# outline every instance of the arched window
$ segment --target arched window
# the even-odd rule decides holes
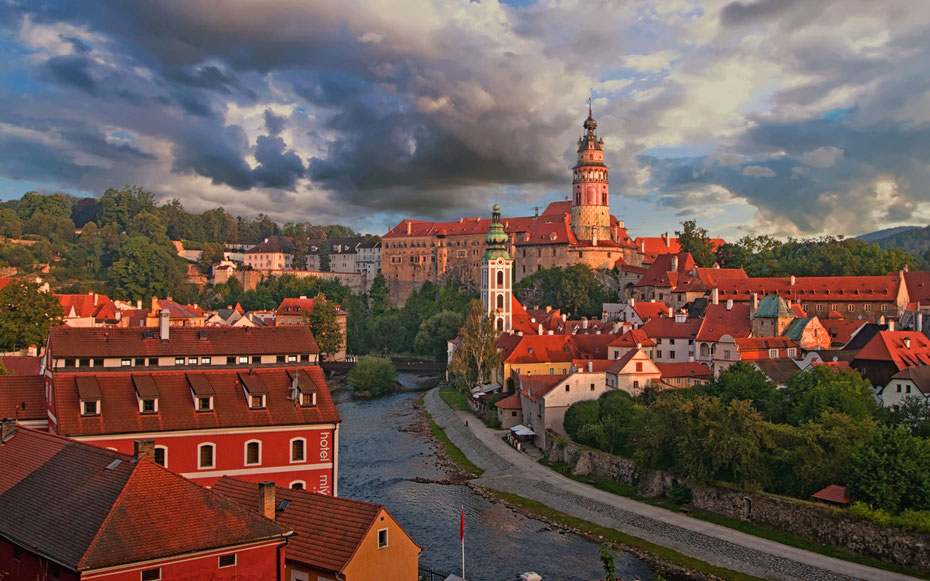
[[[503,310],[504,306],[504,296],[499,294],[497,297],[497,308],[501,310]]]
[[[581,204],[580,197],[580,193],[577,193],[576,191],[575,198],[575,205],[577,206]]]
[[[156,446],[154,450],[154,462],[164,467],[167,467],[167,446]]]
[[[604,193],[602,193],[602,205],[606,205],[605,206],[608,204],[608,197],[606,192]]]
[[[211,443],[207,443],[198,445],[198,469],[209,469],[215,467],[215,445]]]
[[[296,490],[304,490],[305,488],[305,482],[303,481],[298,480],[298,481],[291,482],[289,488]]]
[[[497,330],[503,332],[504,322],[502,318],[498,318],[497,321]]]
[[[294,463],[306,461],[306,438],[295,438],[291,440],[291,462]]]
[[[257,465],[261,463],[261,442],[254,440],[246,442],[245,447],[245,459],[244,463],[247,465]]]
[[[498,288],[502,288],[504,285],[504,275],[503,271],[498,271],[497,274],[497,282]]]
[[[706,357],[709,356],[709,348],[707,343],[702,343],[700,347],[700,353],[702,357]]]

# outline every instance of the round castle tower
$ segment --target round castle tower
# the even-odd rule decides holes
[[[603,140],[597,136],[597,123],[593,118],[589,99],[589,114],[583,125],[585,133],[578,141],[578,160],[573,169],[573,190],[571,224],[573,233],[579,241],[591,241],[595,246],[598,240],[611,240],[610,221],[608,168],[604,162]]]

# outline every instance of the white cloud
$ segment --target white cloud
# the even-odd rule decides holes
[[[832,167],[839,159],[843,157],[844,151],[839,148],[831,146],[823,146],[805,153],[800,158],[801,162],[813,167],[822,168]]]
[[[743,168],[742,173],[743,175],[753,177],[758,177],[773,178],[777,176],[776,172],[770,168],[762,166],[751,165]]]
[[[677,59],[681,56],[676,50],[663,50],[656,52],[647,54],[635,55],[628,55],[623,58],[624,65],[635,70],[640,72],[655,73],[670,69],[672,61]]]

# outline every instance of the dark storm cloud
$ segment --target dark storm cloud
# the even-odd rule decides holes
[[[296,180],[304,175],[305,169],[303,162],[297,154],[292,151],[287,151],[285,143],[280,137],[272,136],[258,136],[254,156],[260,165],[253,172],[256,185],[273,188],[293,190],[296,184]]]
[[[270,135],[276,136],[279,135],[284,128],[286,123],[286,119],[280,116],[276,116],[271,109],[266,109],[264,113],[265,126]]]
[[[97,83],[89,72],[92,66],[90,60],[82,56],[62,56],[51,58],[44,63],[40,74],[53,82],[73,86],[92,96],[97,95]]]
[[[724,25],[740,25],[768,19],[782,15],[802,0],[750,0],[730,2],[722,11],[721,20]]]

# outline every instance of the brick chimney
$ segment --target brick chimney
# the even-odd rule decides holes
[[[258,487],[259,503],[259,512],[268,519],[275,520],[276,499],[275,484],[273,481],[265,481],[260,483]]]
[[[677,255],[673,255],[671,258],[671,264],[670,271],[673,272],[678,272],[679,261]]]
[[[134,456],[137,458],[143,458],[154,461],[155,445],[155,441],[151,439],[144,439],[142,440],[134,440]]]
[[[717,288],[713,288],[712,291],[712,304],[716,305],[719,304],[719,289]]]
[[[888,331],[895,331],[895,321],[891,319],[887,320]]]
[[[0,443],[4,442],[15,433],[17,425],[15,419],[3,419],[0,423]]]

